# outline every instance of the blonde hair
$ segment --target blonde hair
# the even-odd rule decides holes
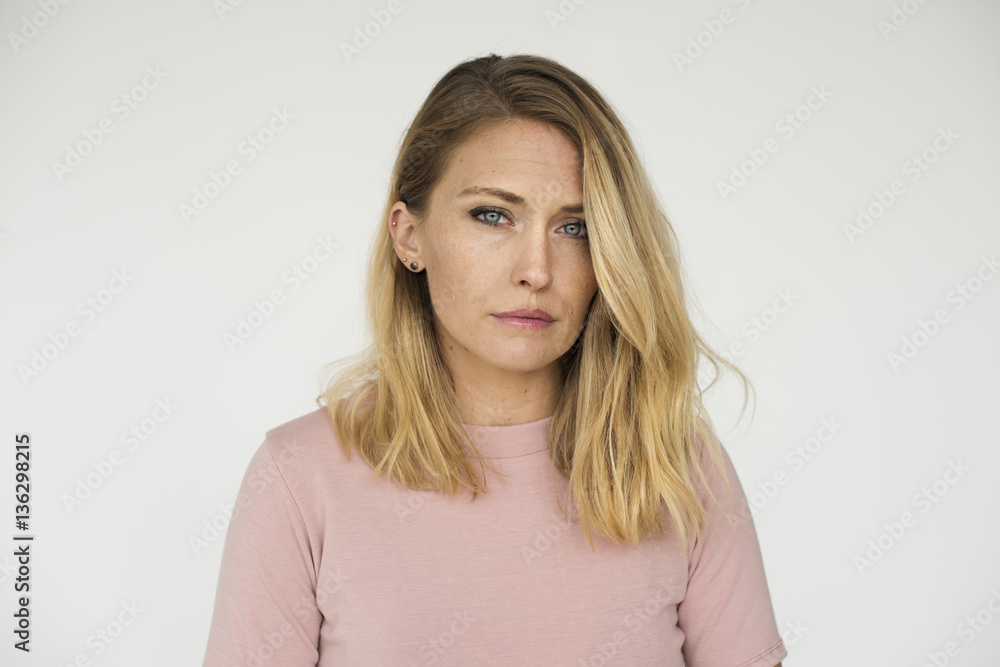
[[[626,130],[611,106],[588,81],[553,60],[533,55],[491,55],[459,63],[436,83],[406,132],[393,167],[391,183],[367,267],[367,318],[373,342],[342,372],[325,382],[316,404],[326,407],[348,460],[353,445],[373,469],[408,488],[456,494],[464,485],[475,497],[488,491],[485,479],[477,479],[464,443],[483,461],[462,425],[451,376],[439,352],[433,330],[433,311],[425,273],[412,273],[397,259],[387,222],[393,204],[400,199],[418,219],[426,214],[432,191],[457,147],[481,131],[520,118],[556,126],[573,142],[582,157],[582,186],[591,257],[598,288],[579,338],[561,359],[563,385],[547,432],[553,468],[568,478],[588,543],[594,551],[591,527],[616,544],[627,542],[636,546],[654,533],[664,535],[664,504],[684,546],[702,532],[708,518],[694,482],[695,476],[715,501],[700,462],[706,450],[732,493],[702,394],[719,379],[719,363],[734,371],[743,382],[745,411],[749,380],[735,365],[715,353],[696,332],[686,310],[676,238]],[[698,386],[697,371],[703,356],[716,372],[704,390]]]

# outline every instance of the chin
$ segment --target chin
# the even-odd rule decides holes
[[[560,356],[551,354],[546,351],[535,349],[526,349],[522,346],[515,349],[486,350],[483,359],[496,367],[511,371],[528,372],[539,370],[548,366],[557,361]]]

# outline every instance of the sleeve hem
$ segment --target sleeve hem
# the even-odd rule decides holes
[[[735,665],[735,667],[774,667],[789,655],[781,639],[777,643],[768,648],[762,653],[748,660]]]

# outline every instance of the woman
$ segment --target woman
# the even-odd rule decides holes
[[[709,349],[693,329],[686,311],[675,238],[625,129],[604,98],[579,75],[544,57],[491,55],[457,65],[436,84],[404,137],[369,265],[368,314],[374,344],[316,399],[321,408],[270,430],[247,469],[226,540],[205,665],[641,665],[773,667],[787,654],[777,629],[756,534],[739,480],[705,413],[696,376],[700,357],[743,374]]]

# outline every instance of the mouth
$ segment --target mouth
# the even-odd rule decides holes
[[[500,323],[506,326],[514,327],[523,330],[538,330],[548,328],[554,320],[546,311],[539,309],[520,308],[514,310],[492,315]]]
[[[549,323],[553,322],[554,318],[545,311],[541,309],[518,308],[510,311],[494,314],[495,317],[512,320],[532,320],[540,322]]]

